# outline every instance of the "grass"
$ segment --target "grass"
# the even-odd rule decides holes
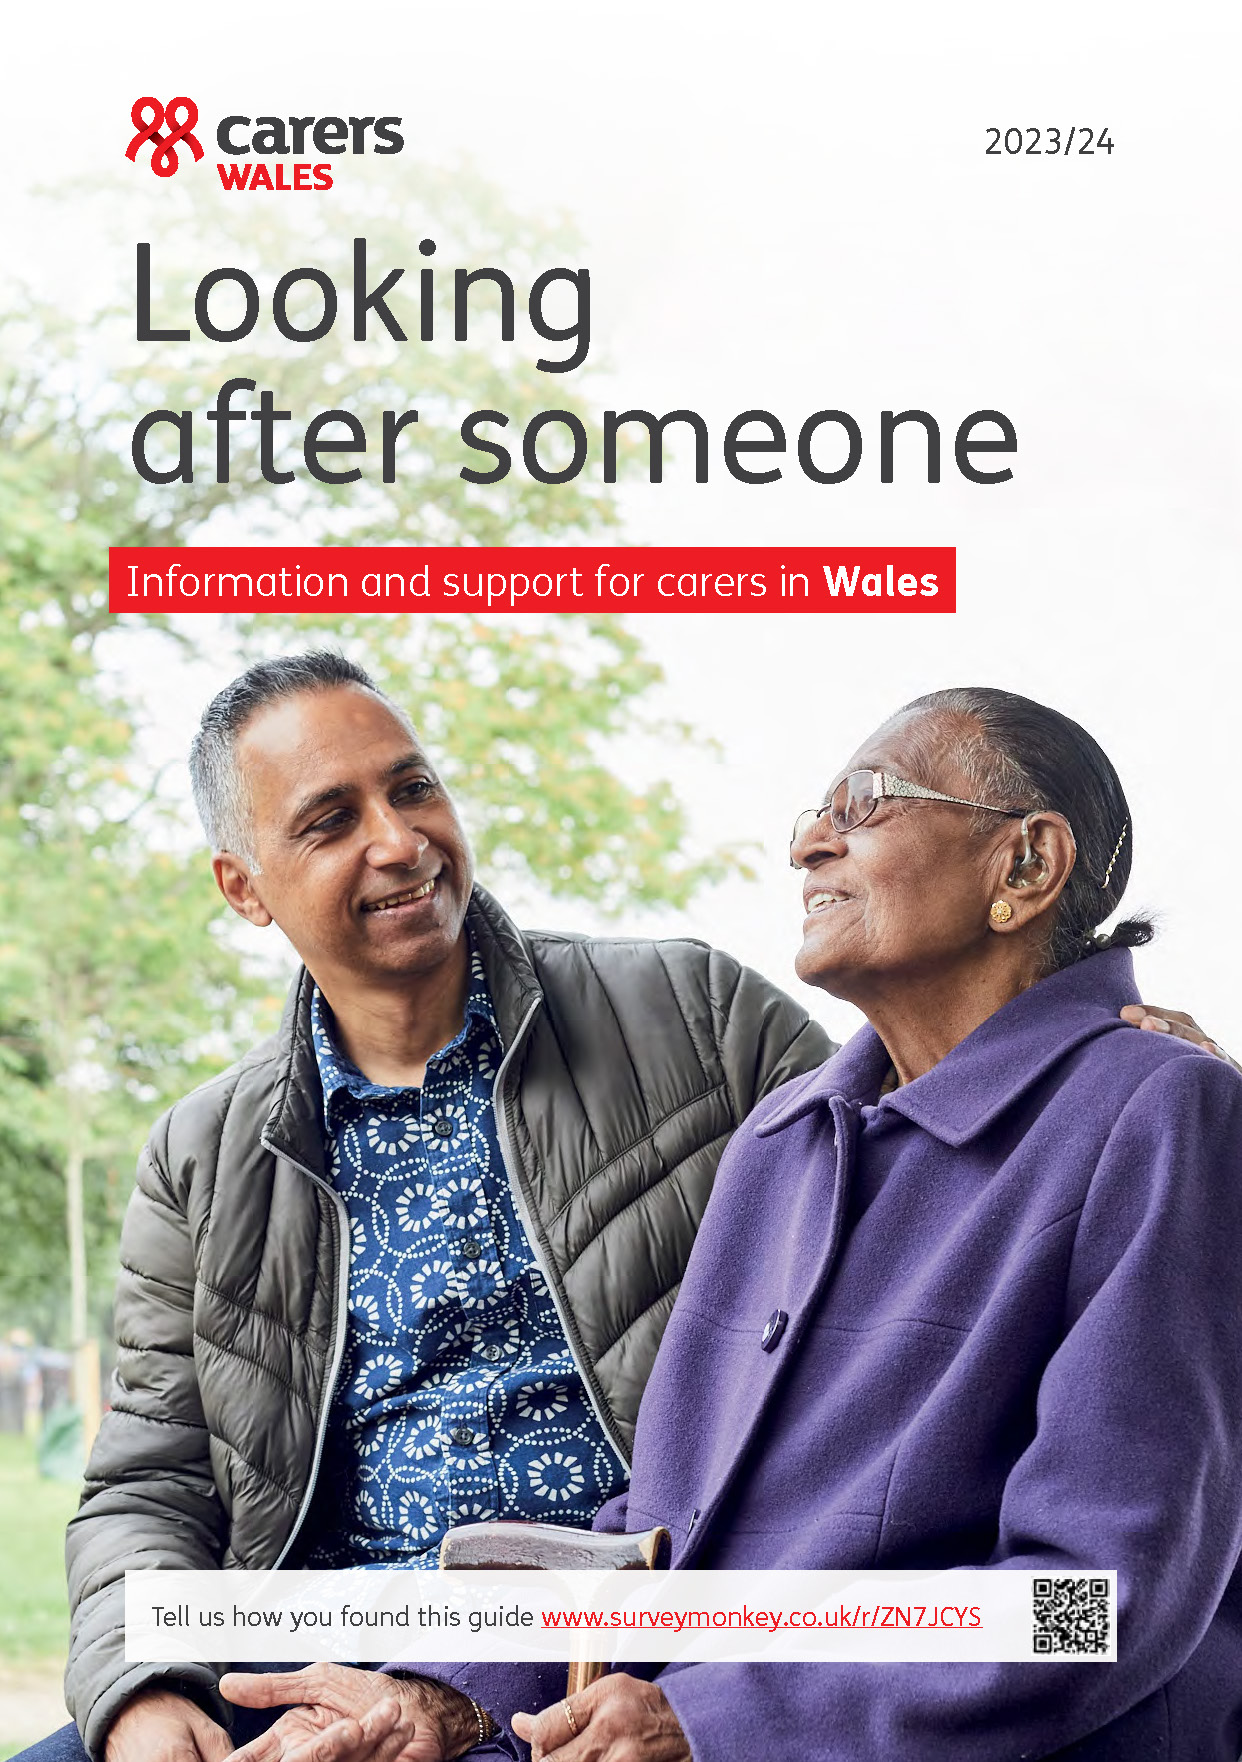
[[[67,1648],[68,1612],[63,1560],[64,1529],[77,1504],[78,1487],[43,1479],[38,1473],[34,1445],[22,1436],[0,1433],[0,1556],[3,1560],[3,1597],[0,1601],[0,1762],[16,1753],[65,1721],[59,1681]]]
[[[0,1665],[11,1667],[37,1663],[46,1666],[63,1663],[68,1639],[68,1610],[64,1573],[64,1531],[77,1505],[79,1488],[39,1477],[33,1443],[21,1436],[0,1433],[0,1535],[3,1539],[4,1597],[0,1601]]]

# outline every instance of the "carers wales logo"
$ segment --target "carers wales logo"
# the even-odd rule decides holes
[[[372,153],[387,157],[404,150],[400,115],[229,115],[222,117],[215,127],[215,143],[224,160],[215,164],[221,187],[226,191],[320,191],[334,188],[334,156]],[[196,102],[182,95],[163,103],[149,95],[135,100],[129,116],[136,131],[124,153],[132,163],[138,164],[149,145],[151,170],[161,179],[171,178],[179,168],[178,148],[188,149],[196,162],[204,159],[203,147],[194,132],[201,116]],[[208,118],[203,131],[210,137],[212,122]]]
[[[199,121],[199,110],[194,101],[184,96],[173,97],[166,106],[153,97],[147,96],[136,100],[131,109],[131,121],[137,130],[124,154],[133,163],[141,150],[149,141],[151,145],[151,170],[159,177],[168,178],[179,169],[178,145],[189,147],[196,162],[203,158],[203,148],[192,131]],[[165,135],[158,132],[167,124],[169,132]]]

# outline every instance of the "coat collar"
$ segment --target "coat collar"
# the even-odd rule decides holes
[[[1037,983],[993,1014],[924,1076],[879,1100],[879,1109],[901,1114],[946,1144],[958,1147],[984,1131],[1075,1047],[1102,1034],[1126,1028],[1117,1015],[1123,1005],[1138,1001],[1129,950],[1117,949],[1093,955]],[[868,1024],[822,1067],[801,1081],[755,1127],[756,1136],[770,1136],[825,1106],[834,1094],[861,1105],[874,1105],[890,1059],[879,1037]]]
[[[324,1144],[323,1092],[314,1048],[311,1005],[314,982],[304,966],[299,968],[288,995],[274,1045],[280,1075],[261,1139],[271,1148],[323,1179],[326,1166]],[[501,1042],[507,1049],[526,1014],[542,996],[524,937],[496,900],[476,883],[467,908],[467,934],[480,956]]]

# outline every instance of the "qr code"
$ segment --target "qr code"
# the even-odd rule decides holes
[[[1110,1580],[1106,1577],[1078,1575],[1054,1577],[1036,1577],[1033,1581],[1034,1652],[1038,1656],[1062,1655],[1087,1656],[1109,1651],[1113,1617]]]

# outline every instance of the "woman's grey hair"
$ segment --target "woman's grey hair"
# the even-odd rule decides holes
[[[915,712],[952,722],[949,738],[956,759],[979,799],[1003,807],[1055,810],[1068,820],[1077,842],[1078,859],[1058,903],[1044,964],[1050,973],[1109,947],[1139,946],[1151,940],[1155,928],[1146,918],[1128,918],[1103,937],[1097,929],[1120,903],[1130,875],[1133,851],[1133,831],[1129,806],[1114,766],[1092,736],[1069,717],[1025,697],[998,689],[978,687],[942,689],[907,703],[902,714]],[[991,821],[991,816],[979,816],[980,825]]]
[[[322,650],[261,660],[250,667],[216,695],[206,707],[190,750],[189,767],[195,805],[214,855],[226,851],[243,859],[256,874],[259,867],[253,844],[251,802],[236,754],[236,742],[243,729],[260,710],[284,697],[343,686],[358,686],[383,699],[408,726],[408,718],[382,693],[364,669],[334,651]]]

